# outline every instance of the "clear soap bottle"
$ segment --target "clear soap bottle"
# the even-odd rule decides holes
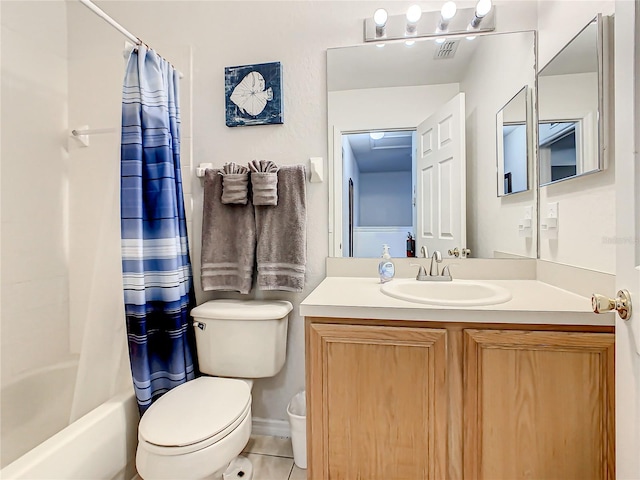
[[[380,283],[385,283],[393,279],[395,272],[395,268],[393,262],[390,260],[391,256],[389,252],[389,246],[384,243],[383,248],[382,259],[379,264],[378,269],[379,273]]]

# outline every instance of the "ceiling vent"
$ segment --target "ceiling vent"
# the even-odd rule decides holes
[[[439,44],[436,50],[434,55],[434,59],[444,59],[453,58],[458,47],[460,40],[447,40],[441,44]]]

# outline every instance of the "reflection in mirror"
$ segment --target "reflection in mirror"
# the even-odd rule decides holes
[[[591,22],[557,55],[540,72],[538,78],[538,111],[539,125],[538,130],[540,186],[568,179],[602,170],[602,127],[601,123],[602,103],[602,17],[599,16]]]
[[[419,257],[423,245],[429,253],[438,250],[446,257],[449,250],[470,248],[472,257],[535,257],[537,253],[536,221],[527,236],[522,235],[523,220],[536,217],[536,189],[501,198],[496,197],[496,114],[523,86],[534,87],[536,73],[534,31],[480,35],[471,40],[463,37],[449,37],[442,45],[431,39],[418,39],[411,45],[400,42],[327,49],[330,249],[330,256],[380,257],[383,243],[389,244],[392,257],[406,256],[408,234],[415,238],[415,252]],[[378,156],[389,155],[395,159],[392,167],[362,162],[362,144]],[[372,138],[372,132],[382,135],[379,139]]]
[[[528,175],[529,167],[528,156],[530,136],[528,131],[527,116],[528,112],[527,105],[527,89],[525,85],[496,115],[497,152],[498,170],[498,196],[504,196],[528,190]]]
[[[354,257],[375,257],[381,254],[381,245],[388,244],[395,256],[403,255],[408,232],[412,234],[415,214],[415,207],[412,201],[415,179],[413,175],[415,158],[414,131],[374,131],[342,135],[343,179],[347,194],[343,203],[343,245],[345,245],[345,256]]]

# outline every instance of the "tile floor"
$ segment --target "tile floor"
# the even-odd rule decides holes
[[[298,468],[294,463],[292,446],[290,438],[256,435],[252,435],[242,454],[250,459],[254,469],[253,480],[307,480],[306,470]],[[138,474],[131,480],[141,480]]]
[[[246,456],[251,460],[254,469],[253,480],[306,480],[306,470],[298,468],[294,463],[292,446],[290,438],[277,437],[256,435],[252,435],[242,454]]]

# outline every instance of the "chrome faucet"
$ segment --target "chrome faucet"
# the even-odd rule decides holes
[[[442,257],[441,252],[436,250],[437,251],[434,251],[431,257],[431,262],[429,274],[431,276],[437,276],[439,275],[438,268],[437,264],[442,262]]]
[[[428,250],[426,246],[427,245],[423,245],[420,250],[421,254],[423,258],[428,258],[429,256]]]
[[[431,258],[431,262],[429,274],[427,274],[425,267],[417,264],[410,264],[414,266],[419,266],[419,270],[415,280],[422,281],[452,281],[452,279],[448,265],[443,268],[442,273],[439,273],[437,264],[442,262],[442,257],[441,252],[435,250]]]

